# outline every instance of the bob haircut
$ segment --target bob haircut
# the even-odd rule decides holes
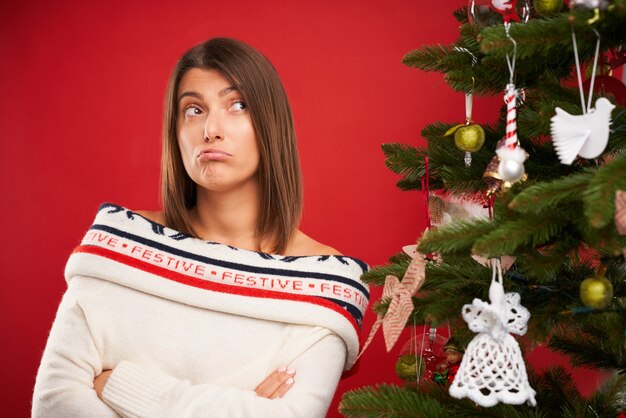
[[[260,190],[260,208],[256,229],[257,243],[260,250],[263,239],[273,244],[272,252],[282,254],[299,225],[302,209],[302,181],[294,125],[287,97],[276,70],[266,57],[257,50],[239,41],[226,38],[214,38],[187,51],[179,60],[169,79],[165,99],[161,172],[161,199],[167,226],[198,238],[191,225],[187,210],[196,206],[196,185],[185,170],[180,153],[177,131],[178,101],[177,96],[180,82],[185,73],[194,68],[219,71],[238,90],[248,107],[255,133],[260,156],[258,175]]]

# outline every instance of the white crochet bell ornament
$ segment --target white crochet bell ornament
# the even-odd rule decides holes
[[[501,264],[499,259],[491,259],[493,274],[489,294],[491,304],[475,298],[472,304],[463,306],[462,315],[471,330],[478,333],[468,346],[457,373],[449,389],[450,396],[460,399],[466,397],[484,407],[491,407],[500,402],[511,404],[521,404],[527,401],[532,407],[536,405],[535,396],[536,392],[529,385],[524,361],[518,343],[509,333],[524,335],[527,330],[527,323],[530,317],[529,311],[520,304],[520,297],[518,293],[504,293]]]

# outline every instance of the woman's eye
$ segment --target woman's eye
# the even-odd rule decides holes
[[[193,117],[198,115],[201,114],[201,110],[198,107],[194,106],[190,106],[184,109],[184,116],[190,118],[188,117]]]
[[[236,100],[238,101],[233,102],[231,106],[231,109],[235,111],[242,111],[247,109],[247,106],[244,101],[240,100]]]

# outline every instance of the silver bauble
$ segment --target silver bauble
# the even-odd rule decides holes
[[[520,163],[511,159],[506,160],[501,160],[498,167],[498,173],[502,180],[512,183],[519,181],[524,176],[525,172],[523,163]]]

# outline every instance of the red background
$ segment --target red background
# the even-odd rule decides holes
[[[376,266],[417,238],[425,225],[421,193],[403,193],[394,188],[397,177],[385,168],[380,144],[387,141],[421,145],[420,130],[433,121],[463,121],[464,98],[446,87],[441,75],[418,72],[399,63],[405,53],[424,44],[451,43],[457,38],[457,23],[450,13],[465,1],[344,1],[290,2],[241,0],[237,2],[186,1],[166,2],[116,0],[107,2],[63,1],[54,2],[32,1],[4,2],[0,7],[0,167],[2,248],[0,306],[3,389],[0,393],[1,416],[28,416],[36,371],[54,315],[65,286],[63,270],[66,259],[89,225],[100,202],[110,201],[135,209],[158,210],[158,195],[162,99],[166,81],[177,58],[188,48],[216,35],[238,38],[258,48],[274,63],[284,83],[295,117],[305,182],[305,208],[302,229],[320,241]],[[409,336],[405,334],[392,354],[385,354],[381,334],[362,358],[359,374],[342,381],[328,415],[334,418],[341,393],[360,386],[384,382],[399,382],[393,370],[399,347]],[[480,123],[494,121],[501,98],[478,100],[475,104],[475,120]],[[375,317],[370,311],[363,328],[368,333]],[[534,356],[539,363],[553,362],[555,357]],[[373,299],[380,297],[380,289],[372,290]]]

